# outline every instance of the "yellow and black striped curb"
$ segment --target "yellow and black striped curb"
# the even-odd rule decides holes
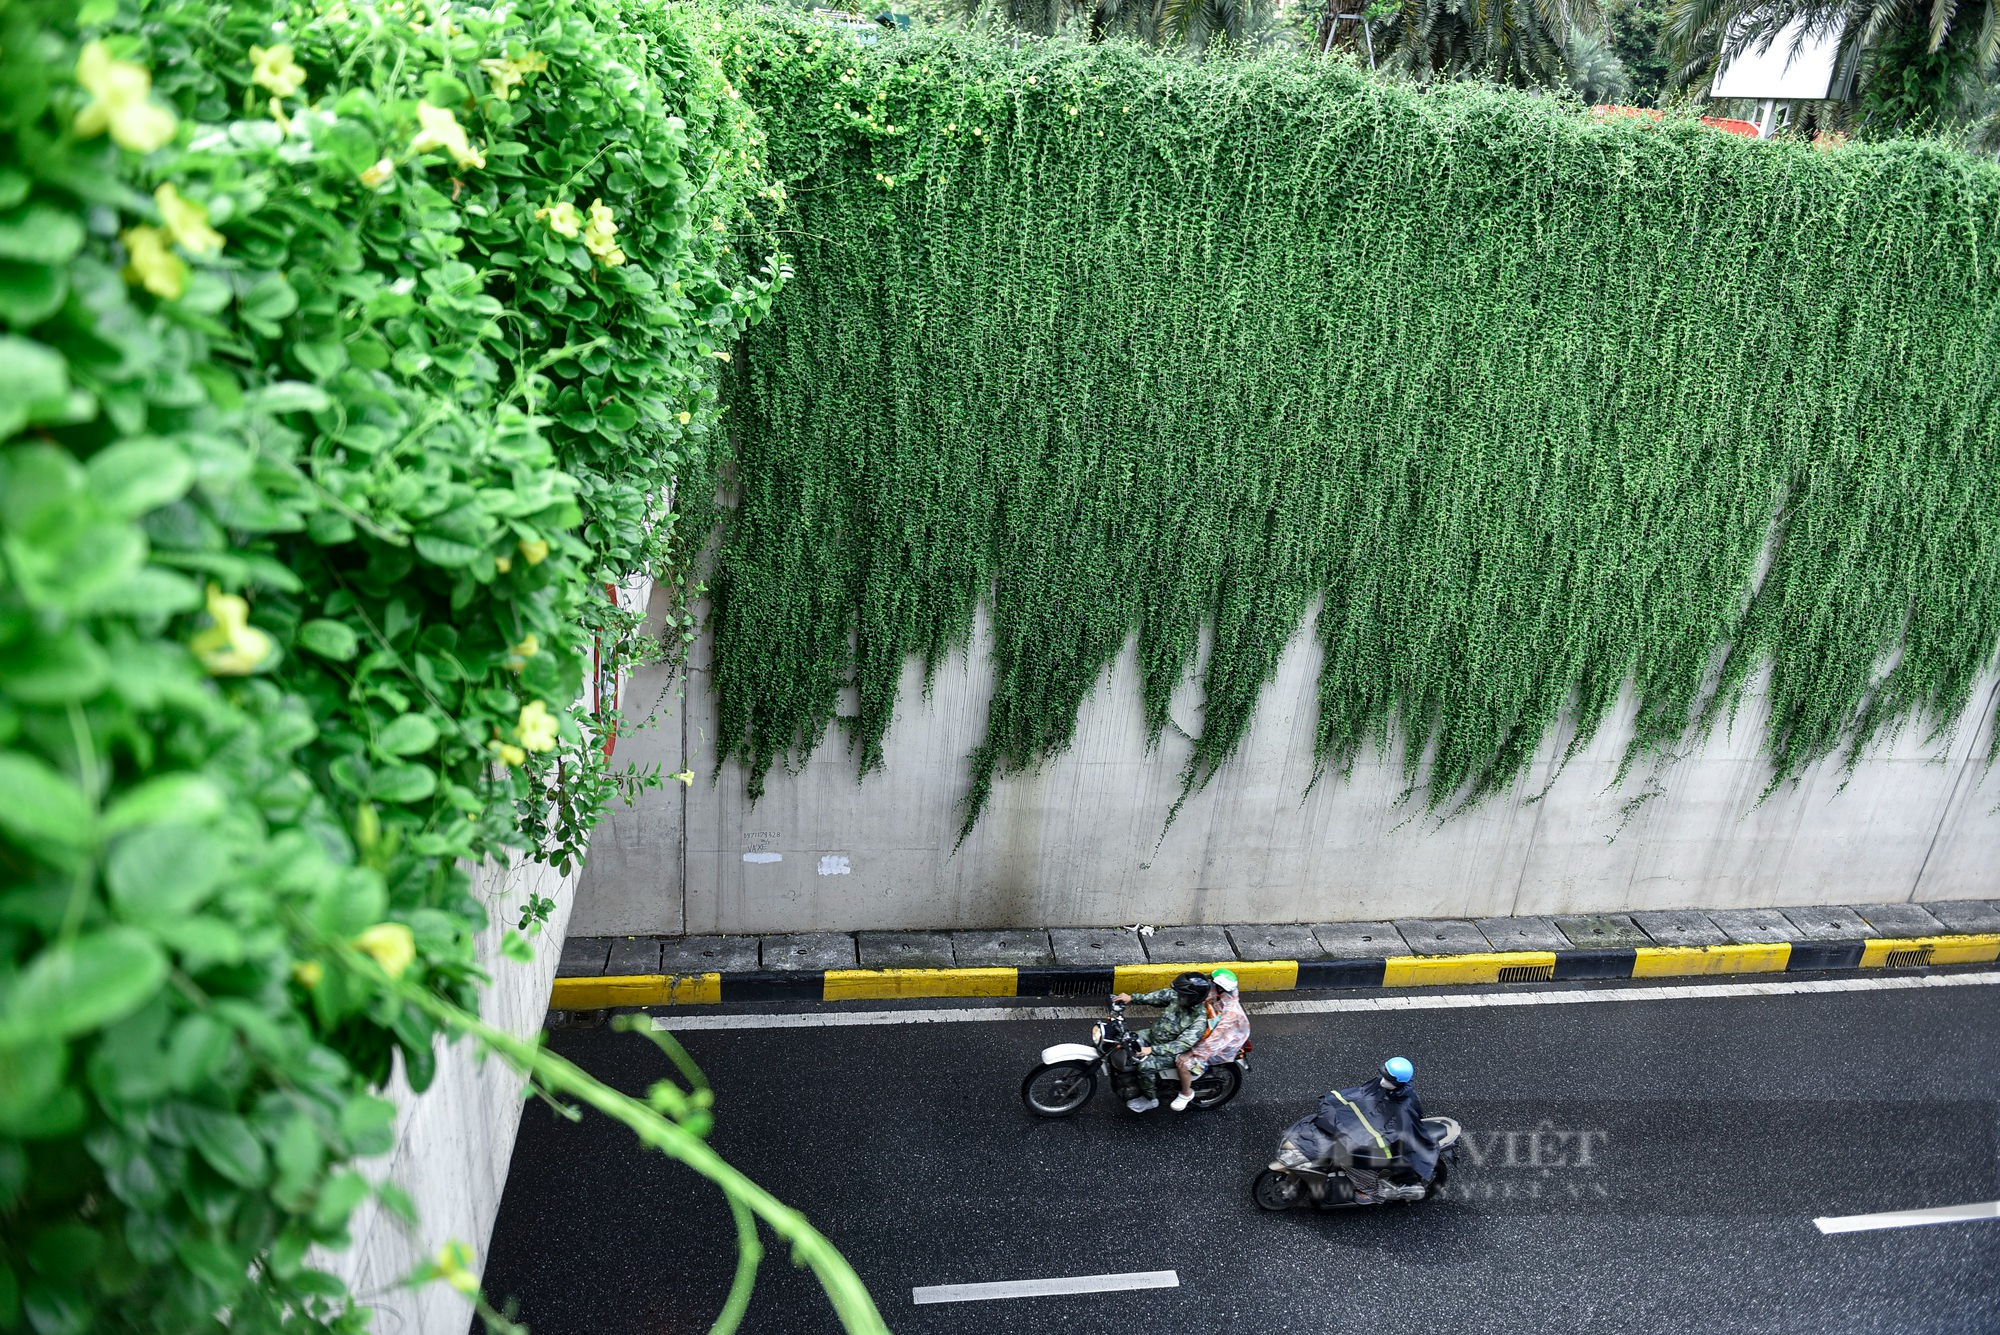
[[[747,1001],[833,1001],[939,997],[1091,996],[1160,989],[1182,970],[1234,970],[1244,992],[1275,992],[1309,988],[1394,987],[1792,972],[1984,963],[2000,959],[2000,932],[1842,941],[1393,956],[1385,959],[1152,963],[1099,968],[989,967],[854,969],[570,977],[555,980],[550,1008],[573,1010]]]

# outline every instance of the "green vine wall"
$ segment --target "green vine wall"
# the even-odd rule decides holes
[[[971,756],[964,829],[971,829],[996,777],[1064,748],[1084,697],[1135,635],[1151,738],[1211,626],[1188,787],[1203,784],[1237,744],[1286,641],[1321,597],[1318,764],[1336,772],[1364,745],[1406,732],[1409,776],[1437,807],[1507,786],[1566,710],[1586,744],[1628,682],[1640,704],[1631,757],[1669,746],[1732,705],[1767,663],[1773,783],[1902,722],[1955,721],[1996,646],[1998,170],[1917,142],[1835,149],[1747,141],[1686,123],[1603,122],[1560,102],[1465,84],[1418,93],[1318,59],[1193,62],[1127,48],[924,35],[861,49],[807,23],[746,23],[726,59],[771,132],[771,168],[786,181],[796,281],[747,343],[735,386],[738,499],[717,571],[716,649],[722,749],[753,776],[817,746],[851,684],[861,704],[848,726],[864,774],[878,764],[907,655],[934,667],[990,605],[995,682],[985,738]]]

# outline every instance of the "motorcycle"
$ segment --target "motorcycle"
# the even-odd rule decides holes
[[[1041,1117],[1065,1117],[1082,1108],[1094,1095],[1100,1075],[1108,1074],[1119,1098],[1135,1097],[1140,1089],[1137,1068],[1143,1037],[1129,1029],[1124,1018],[1125,1004],[1113,1000],[1108,1017],[1093,1026],[1090,1043],[1060,1043],[1042,1050],[1041,1061],[1023,1080],[1020,1097],[1028,1109]],[[1210,1063],[1204,1073],[1191,1081],[1194,1094],[1190,1109],[1210,1110],[1224,1105],[1240,1091],[1243,1074],[1249,1070],[1250,1046],[1248,1042],[1234,1061]],[[1162,1093],[1171,1087],[1168,1077],[1161,1077]]]
[[[1252,1182],[1252,1197],[1259,1209],[1281,1211],[1303,1206],[1324,1210],[1355,1208],[1384,1202],[1360,1202],[1339,1156],[1330,1163],[1312,1164],[1289,1138],[1281,1138],[1277,1157]],[[1447,1184],[1450,1166],[1457,1163],[1461,1125],[1449,1117],[1429,1117],[1422,1119],[1438,1141],[1440,1153],[1431,1179],[1426,1183],[1400,1153],[1385,1159],[1355,1160],[1355,1165],[1379,1175],[1392,1201],[1419,1201],[1434,1198]]]

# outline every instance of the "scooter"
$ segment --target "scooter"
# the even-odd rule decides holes
[[[1140,1081],[1136,1070],[1143,1038],[1129,1029],[1124,1020],[1124,1004],[1113,1000],[1108,1018],[1093,1025],[1090,1043],[1060,1043],[1042,1050],[1041,1061],[1022,1081],[1021,1100],[1031,1112],[1044,1117],[1064,1117],[1081,1109],[1095,1094],[1099,1077],[1108,1073],[1117,1096],[1125,1100],[1140,1094]],[[1224,1105],[1240,1091],[1243,1074],[1249,1070],[1250,1046],[1248,1042],[1234,1061],[1212,1063],[1192,1083],[1194,1097],[1189,1109],[1210,1110]]]
[[[1450,1166],[1458,1162],[1457,1144],[1463,1131],[1459,1123],[1448,1116],[1423,1118],[1438,1142],[1440,1152],[1432,1177],[1426,1183],[1400,1152],[1385,1159],[1354,1159],[1349,1162],[1379,1175],[1385,1188],[1385,1201],[1361,1202],[1339,1156],[1330,1163],[1312,1164],[1289,1137],[1281,1138],[1276,1158],[1252,1180],[1252,1195],[1256,1206],[1268,1211],[1281,1211],[1304,1206],[1322,1210],[1357,1208],[1380,1203],[1424,1201],[1436,1197],[1447,1184]]]

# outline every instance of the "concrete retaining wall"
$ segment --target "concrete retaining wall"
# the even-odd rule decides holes
[[[1345,781],[1330,775],[1308,794],[1319,650],[1307,624],[1292,638],[1238,754],[1161,834],[1189,743],[1171,732],[1145,754],[1135,651],[1129,646],[1084,706],[1073,748],[1034,773],[999,780],[980,826],[953,856],[967,755],[981,738],[990,687],[982,619],[971,651],[940,666],[927,701],[913,662],[886,743],[887,769],[862,782],[837,730],[797,773],[773,772],[763,801],[751,808],[737,764],[714,774],[714,715],[704,642],[685,686],[662,669],[636,674],[625,699],[635,720],[657,709],[656,725],[621,740],[618,755],[699,776],[613,810],[594,839],[571,929],[581,935],[1187,923],[1283,922],[1540,914],[1688,907],[1753,907],[1990,897],[2000,859],[2000,784],[1985,767],[1997,680],[1982,681],[1964,724],[1935,745],[1907,731],[1878,745],[1850,772],[1826,762],[1759,804],[1770,773],[1761,752],[1762,700],[1756,696],[1701,744],[1613,783],[1629,729],[1631,702],[1557,775],[1567,735],[1552,736],[1515,789],[1443,822],[1404,800],[1400,754],[1364,754]],[[1186,682],[1171,713],[1184,729],[1199,724],[1197,685]]]
[[[413,1290],[400,1282],[451,1240],[466,1242],[476,1250],[480,1272],[504,1188],[523,1102],[523,1080],[498,1058],[481,1061],[471,1041],[440,1049],[434,1083],[423,1096],[412,1096],[399,1067],[384,1095],[399,1105],[393,1154],[358,1165],[372,1179],[394,1180],[415,1200],[419,1223],[414,1230],[370,1200],[353,1217],[350,1248],[316,1257],[314,1265],[342,1276],[360,1301],[373,1310],[372,1329],[379,1335],[462,1335],[473,1326],[470,1301],[439,1281]],[[477,941],[477,961],[493,980],[482,1000],[483,1018],[524,1037],[541,1030],[574,897],[575,876],[564,878],[544,865],[517,863],[511,866],[484,865],[475,871],[475,892],[488,907],[491,922]],[[551,897],[556,904],[530,964],[513,963],[499,954],[500,932],[516,920],[529,892]]]

